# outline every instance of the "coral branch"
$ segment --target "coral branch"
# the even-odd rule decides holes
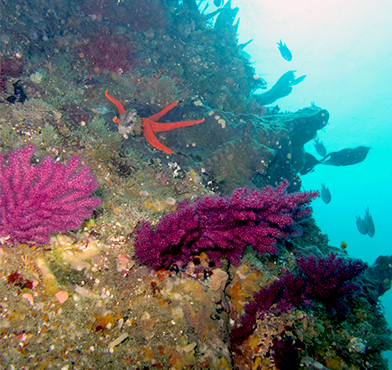
[[[347,298],[351,297],[360,287],[358,284],[352,283],[352,280],[364,272],[367,266],[364,262],[357,260],[347,262],[342,258],[337,258],[335,253],[330,253],[327,257],[318,259],[314,256],[302,257],[297,260],[298,265],[306,280],[306,296],[314,301],[321,302],[327,309],[331,313],[335,315],[345,315],[350,311],[347,303]]]
[[[157,269],[163,267],[167,268],[176,262],[185,263],[189,262],[195,254],[206,252],[211,260],[220,266],[220,258],[226,258],[237,265],[247,245],[251,245],[254,250],[261,254],[266,253],[276,254],[276,243],[278,239],[301,235],[301,230],[297,228],[297,222],[310,217],[311,210],[307,205],[317,196],[318,192],[311,192],[287,194],[288,181],[284,181],[275,189],[268,187],[261,191],[257,189],[252,190],[244,188],[235,189],[231,197],[208,196],[197,200],[192,204],[187,201],[179,203],[177,211],[162,217],[154,230],[148,222],[142,222],[140,228],[136,231],[135,254],[140,263],[149,265]]]
[[[98,188],[98,184],[88,167],[80,167],[80,158],[75,156],[65,165],[55,162],[51,157],[45,157],[41,163],[35,166],[29,164],[34,153],[34,148],[31,144],[8,154],[8,164],[4,166],[4,155],[0,154],[0,237],[8,237],[9,243],[48,243],[50,234],[68,231],[80,227],[84,219],[91,217],[92,212],[101,202],[99,198],[91,197],[92,192]]]
[[[245,305],[245,313],[241,319],[241,324],[234,327],[231,333],[232,344],[239,345],[253,332],[258,316],[262,319],[264,314],[273,309],[282,312],[288,312],[294,308],[311,306],[315,302],[321,303],[333,317],[340,318],[350,311],[348,301],[361,287],[351,281],[363,273],[367,266],[364,262],[357,260],[347,262],[342,258],[336,258],[336,254],[331,253],[326,257],[317,258],[314,256],[297,258],[297,263],[302,273],[298,275],[287,272],[281,276],[279,280],[274,281],[269,287],[264,287],[253,296],[254,300]]]
[[[257,318],[261,317],[270,310],[273,306],[281,312],[288,312],[294,308],[304,304],[306,302],[305,289],[305,279],[290,273],[285,273],[280,279],[273,282],[268,288],[264,287],[252,297],[255,299],[245,305],[245,313],[241,318],[241,325],[236,325],[231,332],[231,340],[234,345],[239,345],[252,333],[256,323]]]

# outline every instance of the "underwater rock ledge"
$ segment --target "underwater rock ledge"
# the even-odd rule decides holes
[[[275,186],[284,179],[288,180],[290,184],[289,191],[299,191],[301,184],[298,174],[305,164],[304,144],[314,138],[319,130],[323,128],[328,123],[329,115],[327,110],[314,106],[302,109],[294,113],[290,112],[267,115],[263,117],[251,114],[241,114],[237,115],[229,112],[214,111],[199,99],[192,98],[181,103],[166,115],[164,121],[181,121],[186,119],[205,118],[204,122],[198,125],[157,134],[158,141],[172,149],[174,153],[168,158],[165,153],[147,148],[145,140],[138,137],[129,137],[129,145],[142,151],[153,160],[158,156],[163,162],[167,162],[167,158],[172,162],[176,162],[182,167],[203,168],[205,185],[209,182],[213,184],[212,188],[215,192],[228,194],[238,187],[263,187],[269,185]],[[152,113],[145,111],[140,115],[145,116]]]

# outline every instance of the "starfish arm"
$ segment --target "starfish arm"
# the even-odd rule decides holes
[[[151,127],[154,132],[160,132],[172,130],[178,128],[190,126],[204,122],[204,118],[200,120],[183,121],[177,122],[162,123],[151,121],[150,122]]]
[[[120,115],[124,113],[125,111],[124,107],[123,107],[122,103],[113,97],[109,95],[108,90],[105,91],[105,96],[114,104],[115,104],[118,109]]]
[[[146,118],[142,118],[143,128],[143,133],[146,139],[151,145],[157,149],[161,150],[168,154],[172,154],[173,152],[171,149],[165,146],[161,143],[157,139],[151,126],[151,122],[150,120]]]
[[[175,107],[178,103],[178,101],[175,102],[168,105],[160,111],[153,115],[148,117],[150,120],[155,121],[159,120],[162,117],[169,111]]]

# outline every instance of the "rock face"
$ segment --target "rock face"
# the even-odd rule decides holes
[[[159,140],[175,152],[168,159],[182,166],[190,166],[203,169],[206,182],[210,182],[215,192],[229,193],[237,187],[263,187],[267,185],[275,186],[286,178],[290,184],[289,191],[296,191],[300,189],[301,181],[297,174],[304,167],[305,159],[304,144],[316,136],[316,132],[328,123],[329,115],[328,111],[314,106],[302,109],[294,113],[271,114],[261,117],[254,115],[235,115],[229,112],[213,111],[198,99],[185,101],[165,116],[165,121],[176,121],[205,118],[204,122],[197,125],[156,134]],[[161,156],[163,161],[166,156],[164,153],[147,149],[144,139],[132,139],[131,145],[148,153],[154,157]]]

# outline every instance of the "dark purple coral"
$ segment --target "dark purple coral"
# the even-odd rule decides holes
[[[300,306],[306,301],[305,291],[306,287],[304,278],[290,273],[285,273],[280,279],[275,281],[268,287],[264,287],[252,297],[255,299],[245,305],[245,313],[241,319],[241,325],[236,325],[231,332],[231,339],[233,344],[238,345],[242,343],[253,331],[258,317],[262,318],[264,314],[270,311],[273,306],[275,311],[284,312],[288,312],[294,308]]]
[[[8,164],[4,164],[4,155],[0,153],[0,237],[7,238],[8,243],[49,243],[49,235],[54,233],[63,232],[79,228],[85,219],[91,217],[93,211],[101,202],[99,198],[90,196],[99,186],[91,171],[87,166],[80,167],[80,158],[75,156],[64,165],[55,161],[49,157],[45,157],[42,162],[34,166],[30,163],[35,150],[31,144],[8,154]]]
[[[149,222],[143,222],[136,232],[135,247],[135,253],[139,262],[151,266],[156,269],[163,267],[167,268],[177,262],[187,264],[197,253],[206,252],[211,261],[220,266],[220,258],[226,258],[238,266],[247,244],[260,254],[269,253],[273,254],[277,252],[276,243],[278,239],[301,235],[301,230],[297,228],[297,223],[309,217],[312,209],[307,205],[319,194],[315,192],[310,192],[287,194],[286,189],[288,185],[288,181],[283,181],[277,188],[267,187],[263,190],[242,188],[236,189],[231,196],[209,196],[197,199],[193,204],[188,201],[180,202],[176,212],[163,216],[154,229]]]
[[[299,340],[296,341],[291,337],[283,334],[281,339],[275,338],[272,340],[273,344],[271,348],[271,353],[274,360],[274,364],[277,370],[287,370],[300,369],[299,352],[297,347],[302,345]]]
[[[245,313],[241,318],[241,323],[232,329],[231,338],[233,344],[238,345],[252,333],[258,317],[263,319],[263,315],[272,309],[279,312],[288,312],[297,307],[308,307],[316,303],[321,303],[327,310],[331,314],[338,318],[348,313],[349,309],[348,301],[360,287],[352,281],[365,271],[367,265],[359,260],[347,261],[343,258],[336,258],[336,254],[331,253],[326,257],[299,257],[297,261],[301,274],[285,273],[268,287],[264,287],[253,296],[254,300],[245,305]]]
[[[346,314],[349,310],[347,299],[353,296],[354,293],[360,289],[359,285],[351,281],[364,272],[367,266],[363,261],[357,260],[351,260],[347,262],[344,258],[337,257],[335,253],[330,253],[327,257],[317,258],[315,256],[303,257],[298,258],[297,263],[302,273],[306,280],[306,296],[311,300],[322,303],[330,313],[340,315]]]

